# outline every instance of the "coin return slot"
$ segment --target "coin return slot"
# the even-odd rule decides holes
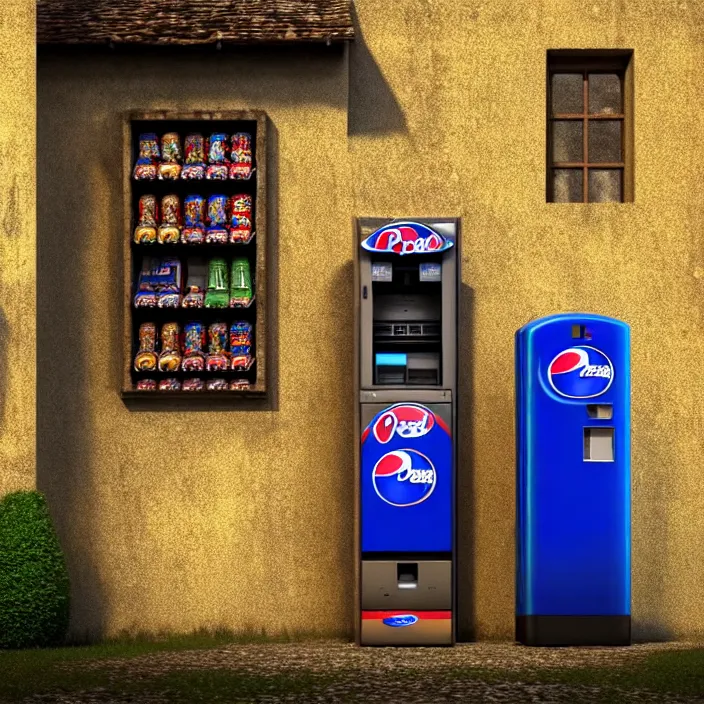
[[[614,428],[584,428],[584,460],[595,462],[614,462]]]
[[[418,563],[397,563],[397,580],[399,589],[415,589],[418,585]]]
[[[612,419],[613,415],[613,406],[610,404],[587,404],[587,411],[589,418],[608,420]]]

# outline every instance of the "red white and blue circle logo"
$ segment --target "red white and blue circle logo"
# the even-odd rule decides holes
[[[419,438],[428,434],[435,425],[435,416],[421,405],[413,404],[400,404],[386,410],[372,425],[372,433],[379,444],[388,444],[396,435],[404,439]]]
[[[374,467],[372,475],[374,489],[379,497],[388,504],[398,507],[407,507],[419,504],[429,498],[435,487],[437,479],[437,473],[431,461],[426,456],[415,450],[409,449],[401,449],[391,451],[381,457]]]
[[[609,389],[613,381],[614,369],[610,359],[601,351],[591,346],[577,346],[562,350],[549,364],[547,374],[548,381],[553,390],[560,395],[567,398],[580,399],[592,398],[603,394]]]
[[[384,226],[374,232],[362,242],[362,247],[367,251],[379,253],[391,253],[400,255],[437,253],[445,251],[453,246],[453,242],[424,224],[413,222],[399,222]]]
[[[419,621],[419,617],[413,614],[402,614],[387,617],[382,620],[383,624],[390,627],[405,627],[413,625]]]

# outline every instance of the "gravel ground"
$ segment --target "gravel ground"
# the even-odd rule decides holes
[[[122,658],[94,660],[80,663],[67,662],[63,666],[69,668],[73,667],[124,670],[145,675],[161,674],[172,670],[230,668],[258,674],[304,671],[322,673],[353,669],[368,672],[390,672],[409,669],[421,669],[428,671],[461,668],[483,668],[519,671],[534,668],[554,668],[611,666],[638,662],[654,652],[688,649],[696,646],[690,643],[648,643],[619,648],[534,648],[518,646],[512,643],[495,643],[487,642],[458,645],[452,648],[360,648],[350,643],[320,641],[307,643],[234,644],[214,649],[155,653],[128,659]]]
[[[580,686],[564,684],[530,684],[513,681],[483,682],[463,676],[461,671],[473,668],[505,670],[529,673],[532,669],[629,666],[658,651],[691,648],[693,644],[679,643],[634,645],[628,648],[528,648],[506,643],[461,644],[453,648],[358,648],[351,644],[335,642],[232,645],[209,650],[155,653],[128,659],[119,658],[77,663],[64,663],[62,667],[99,668],[112,672],[116,681],[147,678],[168,673],[199,670],[230,670],[258,675],[318,673],[336,675],[335,684],[322,684],[315,696],[289,695],[285,696],[261,695],[255,698],[231,700],[277,704],[281,702],[382,702],[386,704],[433,704],[441,702],[552,703],[587,704],[603,701],[604,692],[596,682],[594,686]],[[161,704],[169,701],[166,695],[134,699],[127,697],[117,698],[102,689],[78,694],[36,696],[25,700],[26,704],[37,702],[55,702],[65,704],[96,704],[140,701],[150,704]],[[619,702],[645,704],[704,703],[704,698],[666,696],[660,693],[629,690],[620,692]]]

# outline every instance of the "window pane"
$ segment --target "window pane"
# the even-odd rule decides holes
[[[553,202],[583,202],[583,169],[555,169],[553,172]]]
[[[590,120],[588,127],[588,151],[590,163],[617,162],[621,162],[621,122],[618,120]]]
[[[563,121],[554,121],[552,135],[552,150],[553,162],[583,162],[583,122],[580,120],[565,120]]]
[[[622,202],[622,171],[619,169],[606,169],[594,170],[590,169],[588,172],[588,196],[589,202]]]
[[[614,114],[622,112],[621,91],[621,83],[618,74],[589,74],[589,113]]]
[[[572,114],[579,113],[583,113],[583,74],[573,74],[557,73],[552,75],[551,89],[552,87],[552,110],[553,114],[562,113]]]

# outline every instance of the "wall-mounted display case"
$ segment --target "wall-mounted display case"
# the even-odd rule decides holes
[[[169,399],[236,400],[266,396],[266,272],[266,162],[267,158],[266,115],[259,111],[190,113],[154,112],[127,115],[124,126],[125,153],[124,166],[125,207],[124,242],[124,341],[122,398],[159,402]]]

